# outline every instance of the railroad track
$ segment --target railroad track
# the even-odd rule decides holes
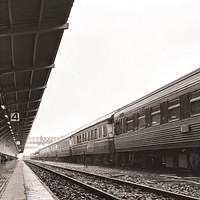
[[[2,164],[0,164],[0,198],[1,200],[1,196],[3,195],[3,191],[4,192],[9,181],[11,176],[13,173],[16,166],[17,161],[9,161],[9,162]]]
[[[39,166],[44,168],[42,169],[48,170],[52,173],[58,173],[59,175],[64,177],[70,180],[71,178],[74,183],[78,182],[77,183],[78,185],[88,191],[100,197],[100,198],[109,199],[139,199],[142,197],[146,199],[170,199],[193,200],[199,200],[199,198],[192,197],[163,190],[151,187],[138,184],[132,182],[124,181],[118,179],[106,177],[101,175],[93,174],[76,170],[61,168],[63,167],[52,166],[41,163],[40,162]]]
[[[7,185],[11,175],[9,174],[0,174],[0,199]]]
[[[98,189],[83,183],[82,182],[65,175],[48,168],[31,163],[26,163],[36,174],[50,189],[59,199],[75,199],[73,200],[80,199],[85,199],[98,200],[107,199],[116,200],[120,200],[120,199],[103,191],[99,190]]]

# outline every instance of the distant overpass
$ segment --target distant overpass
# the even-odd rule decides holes
[[[29,137],[26,143],[24,153],[26,155],[30,155],[30,153],[32,153],[49,144],[61,138],[62,137],[45,137],[39,136],[41,137]]]

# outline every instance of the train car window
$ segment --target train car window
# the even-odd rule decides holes
[[[87,133],[85,131],[85,141],[87,141]]]
[[[85,140],[85,136],[83,132],[82,137],[82,142],[86,141]]]
[[[79,134],[78,137],[78,143],[81,143],[81,138]]]
[[[137,130],[138,130],[138,113],[134,113],[133,115],[134,119],[134,129]]]
[[[168,111],[169,121],[171,121],[175,120],[180,119],[180,99],[178,98],[179,99],[175,99],[168,102]]]
[[[161,116],[161,123],[163,124],[168,122],[168,103],[166,102],[164,102],[160,104]]]
[[[190,98],[191,115],[195,115],[200,114],[200,90],[198,90],[196,91],[191,93]]]
[[[145,128],[145,109],[144,108],[140,110],[139,109],[138,116],[138,129]]]
[[[123,133],[124,130],[122,129],[124,128],[123,123],[124,122],[123,119],[120,119],[120,134]]]
[[[90,131],[88,131],[88,142],[90,139]]]
[[[94,138],[94,133],[92,129],[91,131],[91,140],[95,139]]]
[[[103,137],[102,136],[102,127],[99,127],[99,138]]]
[[[118,122],[117,121],[114,125],[115,130],[115,134],[118,135],[120,134],[120,123]]]
[[[76,139],[77,138],[76,140],[78,145],[79,141],[79,137],[77,135]]]
[[[151,110],[151,124],[152,126],[157,125],[159,125],[161,122],[160,106],[155,106],[157,107],[152,107]]]
[[[96,140],[98,137],[97,132],[97,128],[96,130],[95,128],[94,133],[95,136],[94,136]]]
[[[107,127],[105,126],[103,126],[103,136],[106,137],[107,135]]]
[[[184,119],[189,118],[191,113],[190,112],[190,103],[189,94],[187,93],[180,96],[180,115],[181,119]]]
[[[127,118],[123,118],[123,132],[126,133],[127,131]]]
[[[135,130],[134,129],[134,123],[133,116],[129,116],[131,117],[127,117],[126,121],[127,125],[127,131]]]
[[[145,126],[146,128],[151,126],[151,121],[152,123],[151,117],[152,119],[151,114],[151,109],[152,108],[149,107],[145,108]]]

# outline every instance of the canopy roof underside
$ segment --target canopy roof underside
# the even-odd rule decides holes
[[[15,155],[24,151],[24,147],[28,136],[31,130],[33,123],[38,111],[39,107],[51,70],[54,66],[54,62],[64,29],[68,28],[67,21],[73,4],[73,0],[0,0],[0,106],[0,153],[5,153]],[[19,113],[20,118],[18,122],[17,115],[15,115],[12,122],[11,113]]]

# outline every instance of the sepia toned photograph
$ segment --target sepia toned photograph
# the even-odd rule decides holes
[[[127,0],[123,1],[115,0],[0,0],[0,200],[200,200],[200,11],[200,0]]]

